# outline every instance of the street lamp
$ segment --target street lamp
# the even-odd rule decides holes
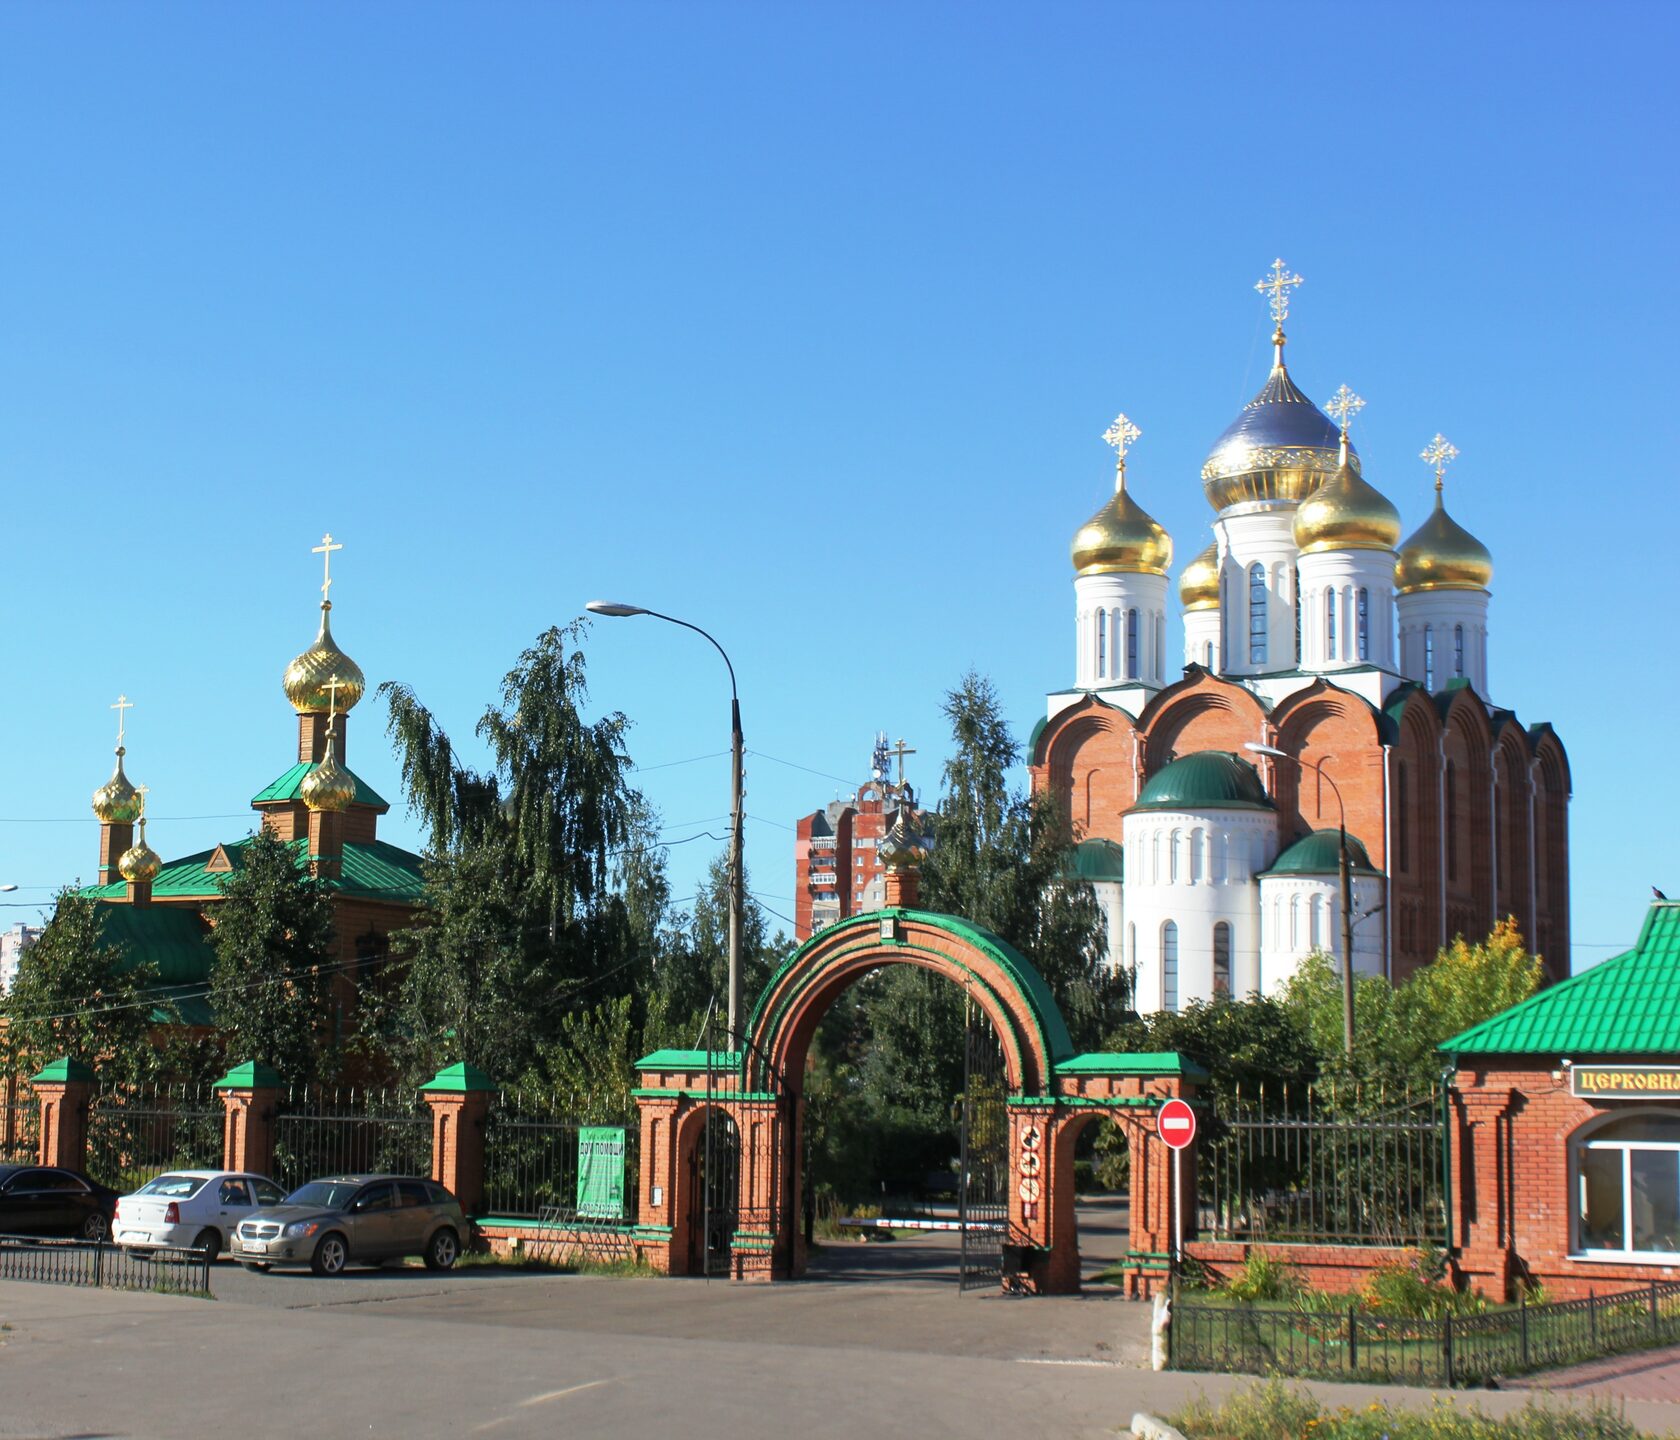
[[[1255,753],[1293,762],[1301,768],[1315,771],[1321,780],[1329,784],[1338,803],[1339,821],[1339,873],[1342,919],[1341,975],[1343,991],[1344,1050],[1350,1058],[1353,1050],[1354,1028],[1353,929],[1351,877],[1345,818],[1345,807],[1339,789],[1323,768],[1322,762],[1310,763],[1273,746],[1245,741],[1244,749]]]
[[[744,904],[743,833],[743,737],[735,673],[728,654],[711,634],[691,622],[644,608],[621,603],[596,600],[587,603],[586,609],[593,614],[610,617],[649,616],[689,629],[702,636],[719,652],[728,670],[731,688],[731,806],[728,979],[727,1024],[730,1048],[737,1048],[740,1043],[738,1025],[741,1002],[741,973],[740,954]]]
[[[15,892],[19,887],[14,883],[8,883],[6,884],[0,884],[0,893],[4,893]]]

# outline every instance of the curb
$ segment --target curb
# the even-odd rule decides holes
[[[1186,1440],[1182,1433],[1158,1418],[1145,1412],[1136,1412],[1132,1418],[1131,1425],[1131,1433],[1139,1440]]]

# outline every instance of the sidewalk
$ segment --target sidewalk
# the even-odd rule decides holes
[[[1508,1382],[1509,1388],[1541,1390],[1572,1397],[1596,1397],[1680,1406],[1680,1346],[1615,1356],[1535,1376],[1522,1377]],[[1671,1423],[1680,1432],[1680,1411]]]

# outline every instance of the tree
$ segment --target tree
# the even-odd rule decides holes
[[[157,981],[154,967],[127,959],[120,948],[106,940],[104,906],[68,887],[58,894],[53,915],[40,936],[23,952],[13,984],[0,1007],[6,1022],[2,1040],[7,1067],[31,1072],[64,1055],[98,1067],[103,1078],[134,1079],[153,1073],[157,1060],[149,1039],[154,1009],[168,1010],[167,1004],[147,994]]]
[[[332,1059],[321,1052],[335,1040],[337,1017],[328,1013],[333,990],[329,964],[333,933],[332,902],[323,884],[298,866],[294,849],[261,828],[241,850],[241,864],[223,883],[223,899],[212,908],[214,957],[209,998],[231,1062],[253,1060],[269,1065],[291,1082],[308,1081],[332,1069]]]
[[[722,1035],[727,1022],[728,939],[730,890],[727,854],[714,857],[697,892],[684,935],[675,938],[661,955],[655,981],[673,1021],[687,1019],[698,1025],[715,1001],[717,1034]],[[764,911],[748,896],[741,923],[741,965],[744,1006],[749,1010],[775,967],[793,948],[784,934],[769,935]],[[750,891],[750,874],[743,885]]]
[[[1243,1000],[1224,998],[1192,1002],[1179,1012],[1164,1011],[1127,1020],[1111,1033],[1101,1048],[1121,1053],[1177,1051],[1207,1070],[1211,1076],[1205,1092],[1219,1097],[1240,1089],[1253,1094],[1260,1086],[1308,1082],[1317,1076],[1321,1062],[1320,1050],[1298,1011],[1275,998],[1253,995]],[[1338,1007],[1335,1035],[1340,1044],[1340,1011]]]

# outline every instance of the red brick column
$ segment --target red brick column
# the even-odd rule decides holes
[[[1079,1259],[1074,1209],[1073,1132],[1078,1128],[1049,1105],[1010,1105],[1007,1165],[1008,1228],[1006,1237],[1005,1278],[1034,1293],[1067,1294],[1079,1291]]]
[[[727,1106],[736,1121],[740,1150],[738,1221],[731,1247],[734,1279],[764,1281],[789,1277],[792,1261],[791,1219],[786,1213],[787,1155],[781,1109],[775,1100],[741,1101]]]
[[[678,1101],[672,1097],[643,1097],[637,1097],[640,1127],[640,1143],[637,1242],[638,1251],[654,1268],[669,1274],[685,1273],[687,1251],[686,1217],[679,1217],[677,1210],[677,1135]]]
[[[420,1090],[433,1113],[432,1178],[451,1191],[469,1218],[482,1214],[484,1202],[484,1133],[490,1098],[496,1087],[487,1075],[470,1064],[458,1063],[441,1071]]]
[[[281,1079],[274,1070],[257,1062],[247,1062],[229,1071],[214,1087],[225,1106],[223,1167],[228,1170],[241,1171],[267,1176],[273,1174],[275,1126],[282,1089]]]
[[[85,1168],[88,1116],[94,1076],[92,1070],[83,1062],[63,1056],[31,1078],[40,1111],[39,1138],[39,1164],[81,1170]]]
[[[1508,1297],[1514,1266],[1511,1218],[1507,1190],[1511,1180],[1504,1122],[1511,1109],[1514,1092],[1507,1088],[1455,1089],[1452,1235],[1461,1248],[1457,1263],[1472,1285],[1479,1281],[1491,1300],[1504,1301]]]

